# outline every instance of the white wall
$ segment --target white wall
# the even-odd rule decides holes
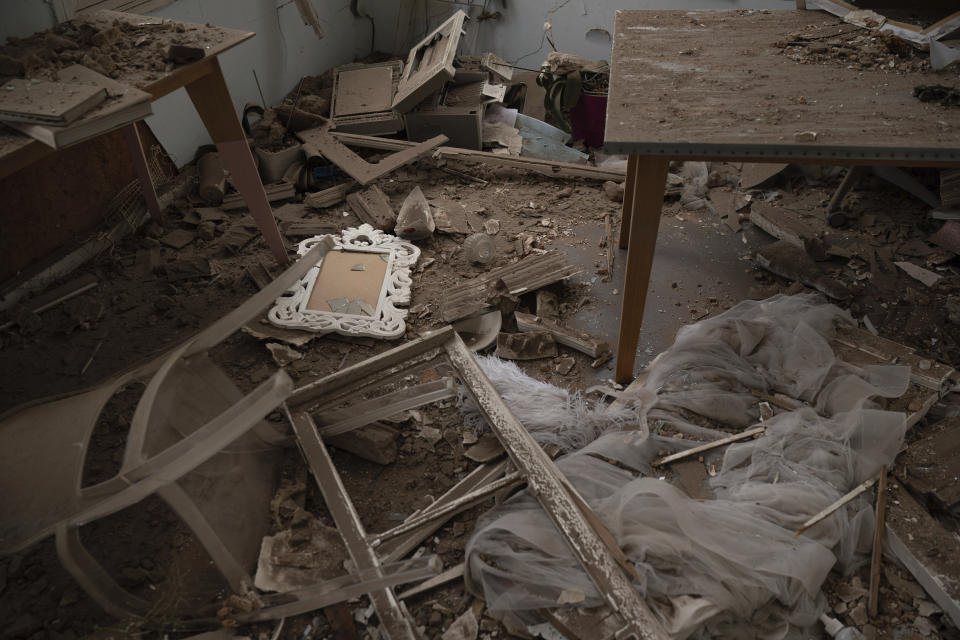
[[[371,2],[367,0],[367,11],[373,14],[376,21],[378,49],[403,54],[427,32],[458,8],[464,8],[472,18],[465,42],[465,53],[492,52],[514,64],[537,70],[552,48],[543,38],[543,24],[551,22],[554,42],[559,50],[592,59],[610,60],[614,15],[617,9],[728,9],[745,8],[768,9],[789,9],[795,7],[795,0],[509,0],[505,10],[498,0],[459,0],[477,5],[474,9],[435,0],[403,0]],[[476,19],[485,4],[489,12],[501,11],[501,18],[482,21]]]
[[[350,62],[369,53],[369,21],[356,18],[350,13],[348,1],[312,0],[326,36],[319,40],[310,26],[304,24],[294,3],[274,0],[179,0],[151,14],[187,22],[202,23],[256,32],[256,37],[220,55],[220,62],[238,114],[246,102],[262,103],[253,73],[255,69],[265,100],[272,105],[295,87],[302,76],[320,74],[331,67]],[[179,166],[191,161],[197,146],[208,143],[209,139],[185,92],[180,90],[153,103],[154,115],[146,121]]]
[[[295,87],[303,75],[319,75],[330,67],[348,63],[370,52],[370,25],[368,20],[355,18],[349,10],[349,0],[312,0],[325,33],[324,39],[318,39],[310,26],[304,24],[292,0],[177,0],[149,14],[188,22],[203,23],[256,32],[256,36],[219,56],[226,80],[238,112],[246,102],[262,102],[253,74],[255,69],[266,101],[273,105]],[[184,90],[179,90],[153,103],[154,115],[145,120],[179,167],[191,160],[197,147],[210,141]],[[0,38],[23,36],[54,26],[56,22],[49,0],[0,0]]]

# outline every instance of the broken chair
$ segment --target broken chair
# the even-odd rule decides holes
[[[295,389],[290,378],[282,369],[245,395],[207,353],[271,303],[319,260],[315,249],[238,308],[175,349],[87,391],[34,402],[0,416],[0,555],[13,554],[53,534],[61,563],[87,593],[110,614],[149,622],[154,612],[150,603],[126,590],[82,544],[80,527],[122,510],[154,494],[162,498],[191,530],[231,589],[241,595],[254,589],[250,570],[256,566],[261,541],[267,530],[269,506],[275,487],[277,446],[291,442],[288,436],[264,419]],[[285,594],[256,594],[263,606],[246,617],[256,619],[293,615],[364,593],[370,587],[361,581],[373,579],[373,586],[426,577],[435,573],[429,560],[398,566],[399,572],[389,578],[362,572]],[[116,392],[137,381],[146,385],[132,416],[120,470],[114,477],[83,487],[84,470],[91,448],[91,437],[107,403]],[[216,622],[206,613],[188,621],[179,620],[166,626],[183,629]]]

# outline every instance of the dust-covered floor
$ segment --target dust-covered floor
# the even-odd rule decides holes
[[[243,213],[229,213],[206,240],[199,238],[178,251],[158,241],[173,229],[198,230],[190,202],[182,198],[164,212],[163,229],[151,223],[85,268],[99,279],[97,288],[0,335],[0,412],[36,399],[87,387],[177,343],[229,311],[257,290],[243,267],[272,261],[264,242],[256,237],[235,256],[216,251],[218,241],[232,226],[244,224]],[[516,259],[525,237],[530,250],[564,250],[583,271],[567,284],[550,287],[560,296],[561,320],[615,344],[620,298],[616,277],[607,281],[601,240],[606,213],[619,222],[619,206],[598,182],[547,179],[507,169],[469,168],[468,173],[486,183],[458,178],[424,161],[396,172],[378,183],[397,209],[415,184],[465,233],[441,234],[419,244],[424,251],[415,270],[406,339],[442,325],[437,308],[445,289]],[[780,208],[816,227],[827,241],[847,248],[848,257],[829,256],[817,265],[846,286],[852,295],[842,303],[858,319],[866,315],[882,336],[905,343],[930,358],[960,367],[960,315],[954,308],[960,289],[957,261],[924,240],[941,223],[925,218],[923,205],[881,181],[866,180],[845,202],[852,224],[840,231],[824,227],[824,207],[839,179],[838,172],[804,173],[791,168],[750,191],[753,202]],[[642,337],[639,364],[644,364],[669,345],[678,327],[720,312],[744,298],[761,298],[802,287],[755,267],[754,252],[772,239],[749,223],[749,203],[742,197],[724,221],[708,208],[688,211],[675,199],[665,204],[650,296],[644,324],[657,330]],[[208,613],[218,611],[229,594],[200,548],[161,500],[151,499],[82,529],[83,539],[128,590],[156,602],[156,622],[162,623],[170,607],[187,605]],[[463,457],[465,432],[455,406],[421,408],[396,424],[401,433],[399,457],[386,467],[335,450],[335,463],[369,531],[386,530],[445,491],[477,465]],[[157,635],[149,626],[131,627],[108,616],[86,596],[59,565],[50,539],[0,563],[0,620],[4,638],[52,639],[89,636]],[[877,637],[956,637],[956,632],[907,574],[889,566],[881,618],[870,623]],[[340,370],[394,346],[382,341],[325,336],[313,339],[286,369],[298,384]],[[125,430],[139,390],[133,387],[115,398],[95,431],[86,478],[104,478],[115,472],[122,455]],[[277,368],[262,341],[240,331],[215,349],[212,356],[246,391]],[[435,638],[475,601],[459,581],[407,600],[407,605],[427,637]],[[559,356],[577,361],[569,373],[550,359],[520,363],[530,375],[560,387],[581,390],[612,376],[612,362],[593,370],[589,357],[561,346]],[[326,525],[333,524],[296,448],[281,452],[282,487],[292,487],[300,504]],[[424,544],[449,567],[461,561],[474,521],[489,505],[480,505],[456,517]],[[867,577],[837,576],[828,583],[828,598],[836,616],[853,625]],[[486,267],[469,263],[460,247],[466,233],[496,229],[497,263]],[[324,615],[306,614],[286,621],[279,637],[286,639],[335,637]],[[920,284],[890,264],[905,257],[936,270],[942,277],[932,288]],[[712,196],[732,202],[739,166],[714,167]],[[360,224],[344,203],[305,215],[343,228]],[[510,635],[497,621],[481,616],[480,637],[496,638]],[[370,614],[365,597],[348,605],[362,633]],[[275,531],[287,527],[291,513],[263,513]],[[189,266],[205,258],[215,262],[214,275],[196,275]],[[251,637],[269,637],[276,625],[263,623],[241,631]],[[626,252],[618,251],[615,272],[621,279]],[[423,438],[424,425],[438,430],[439,439]],[[289,215],[299,216],[298,205],[286,205]],[[532,309],[532,295],[520,301]]]

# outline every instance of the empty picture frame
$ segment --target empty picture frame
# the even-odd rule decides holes
[[[338,235],[322,235],[306,239],[298,245],[298,254],[303,255],[319,244],[321,256],[317,264],[279,298],[268,313],[268,321],[278,327],[307,330],[313,332],[392,339],[404,335],[407,311],[397,307],[409,304],[411,295],[410,270],[420,256],[419,247],[374,228],[366,223],[359,227],[345,229]]]
[[[392,106],[401,113],[409,111],[426,98],[441,89],[445,82],[453,78],[456,71],[454,63],[467,14],[459,9],[455,14],[410,50],[407,62],[403,71]]]

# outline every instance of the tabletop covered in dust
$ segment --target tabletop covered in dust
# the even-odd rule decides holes
[[[606,145],[609,151],[710,157],[734,154],[791,154],[803,158],[834,157],[882,159],[898,148],[897,159],[931,159],[949,163],[960,162],[960,108],[920,101],[913,96],[914,86],[929,84],[957,85],[957,71],[915,71],[908,73],[855,68],[841,63],[791,59],[782,48],[788,36],[810,30],[848,32],[852,27],[825,13],[813,11],[670,11],[634,10],[617,11],[606,127]]]

